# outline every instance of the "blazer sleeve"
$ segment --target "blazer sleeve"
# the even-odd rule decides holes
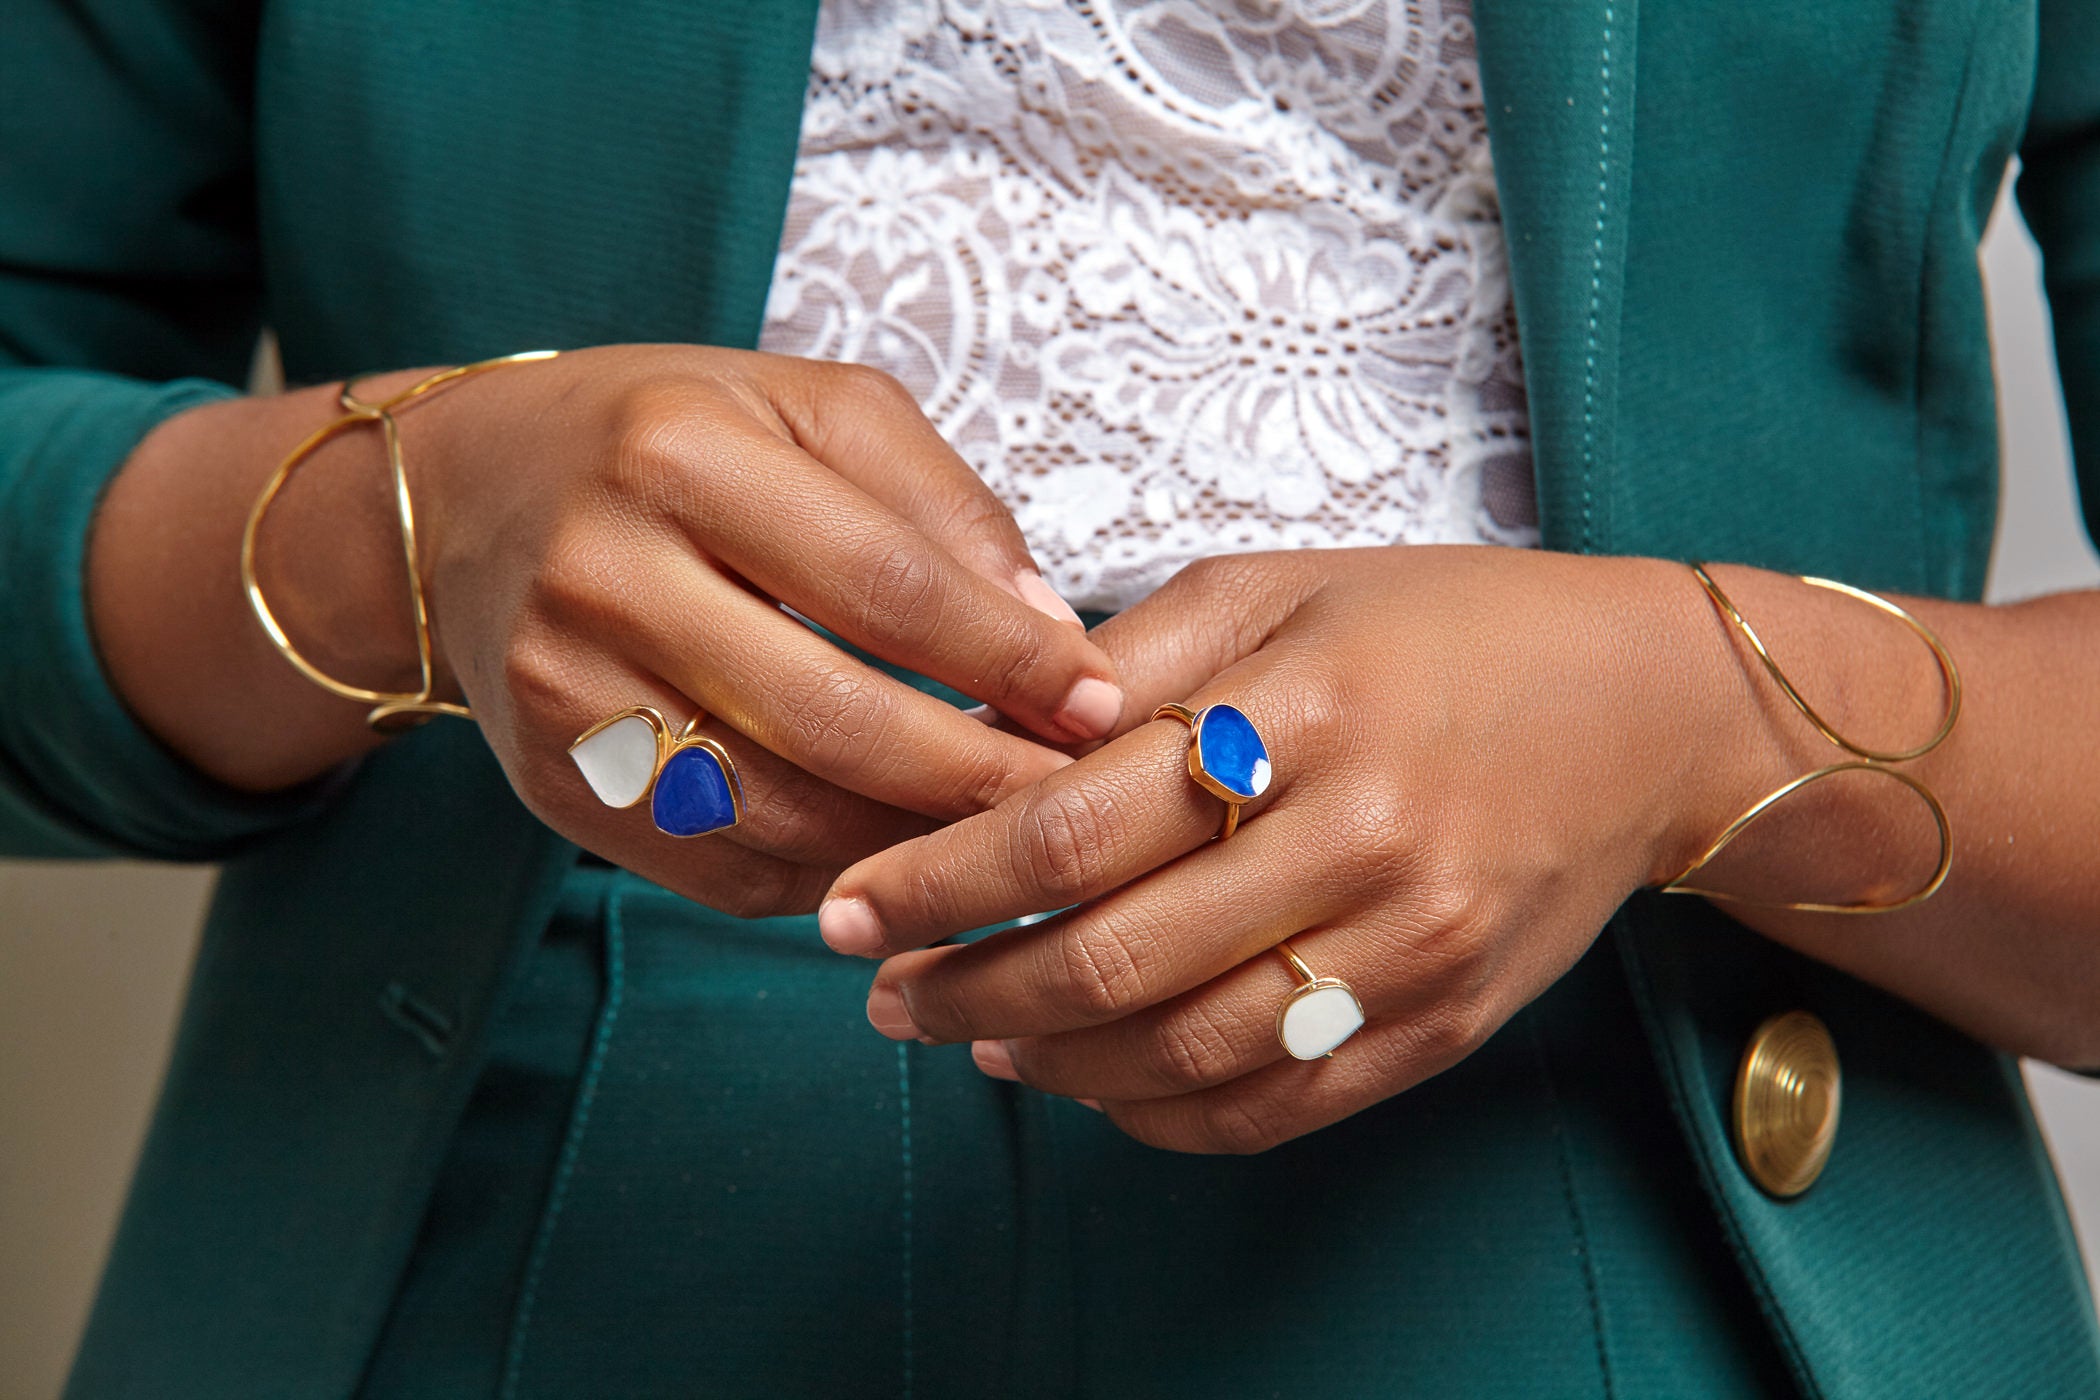
[[[2088,538],[2100,545],[2100,5],[2091,0],[2041,0],[2036,86],[2015,194],[2039,247]]]
[[[83,566],[89,526],[103,487],[146,433],[175,412],[235,393],[256,339],[260,301],[250,168],[253,0],[9,0],[0,7],[0,856],[122,855],[210,858],[302,814],[314,793],[261,798],[228,791],[196,773],[146,733],[114,694],[96,655],[86,615]]]

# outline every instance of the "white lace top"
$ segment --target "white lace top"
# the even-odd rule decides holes
[[[900,377],[947,437],[1013,510],[1050,582],[1079,607],[1125,607],[1193,559],[1216,552],[1429,541],[1525,544],[1536,541],[1523,387],[1467,0],[823,0],[792,191],[761,344],[770,351],[872,363]]]

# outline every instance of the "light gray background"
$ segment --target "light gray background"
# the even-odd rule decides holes
[[[163,1066],[209,883],[209,872],[127,864],[84,866],[0,862],[0,1400],[49,1400],[57,1394],[88,1304]],[[2077,530],[2062,419],[2031,242],[2003,208],[1985,249],[2001,388],[2007,484],[1993,575],[1993,597],[2007,599],[2100,582],[2100,568]],[[2100,1260],[2100,1084],[2030,1066],[2030,1081],[2080,1222],[2088,1261]]]

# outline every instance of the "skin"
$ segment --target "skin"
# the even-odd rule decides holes
[[[1628,894],[1676,874],[1750,800],[1838,757],[1787,704],[1680,564],[1479,548],[1316,551],[1204,560],[1087,638],[1039,580],[1009,517],[891,381],[862,370],[683,346],[590,350],[462,383],[403,412],[444,694],[465,697],[526,803],[579,844],[701,902],[747,916],[821,909],[822,934],[839,951],[879,958],[869,1018],[889,1036],[971,1043],[984,1070],[1093,1102],[1140,1140],[1188,1151],[1256,1151],[1365,1108],[1460,1060],[1575,962]],[[1863,919],[1727,906],[1763,934],[1901,995],[1989,1042],[2062,1064],[2100,1064],[2100,888],[2089,877],[2100,780],[2100,593],[1995,608],[1910,600],[1960,660],[1967,687],[1962,722],[1944,746],[1906,768],[1941,794],[1957,837],[1954,877],[1922,908]],[[334,415],[333,387],[196,409],[154,432],[114,481],[90,544],[89,611],[113,682],[147,727],[207,774],[265,792],[323,773],[373,746],[359,707],[316,690],[269,649],[239,593],[233,562],[248,503],[288,446]],[[396,689],[415,682],[393,515],[373,435],[359,431],[322,450],[286,492],[266,531],[262,575],[291,633],[332,673]],[[1917,637],[1871,608],[1766,572],[1715,570],[1820,710],[1859,742],[1897,748],[1931,733],[1947,697]],[[1936,854],[1929,818],[1901,788],[1854,775],[1792,798],[1702,873],[1702,883],[1763,899],[1882,900],[1916,887]],[[683,718],[697,702],[745,775],[747,822],[711,840],[678,842],[596,802],[563,752],[585,726],[634,702]],[[1267,738],[1277,776],[1230,843],[1217,844],[1220,805],[1186,776],[1187,728],[1147,718],[1163,700],[1241,706]],[[1271,949],[1287,936],[1315,969],[1353,983],[1370,1022],[1332,1061],[1290,1062],[1274,1040],[1274,1011],[1295,981]],[[985,726],[879,675],[790,620],[777,599],[865,648],[982,698],[1005,720]],[[1058,908],[1070,913],[966,946],[924,945],[993,922]]]
[[[1376,1104],[1461,1060],[1578,959],[1627,895],[1675,876],[1748,803],[1792,776],[1843,758],[1792,709],[1681,564],[1491,549],[1410,547],[1243,556],[1202,562],[1094,633],[1129,688],[1118,736],[996,808],[871,857],[844,872],[819,916],[826,940],[842,952],[883,958],[869,1000],[870,1021],[889,1037],[972,1043],[984,1071],[1101,1105],[1122,1130],[1160,1147],[1199,1152],[1256,1152]],[[1941,795],[1957,838],[1952,878],[1933,900],[1903,913],[1852,917],[1726,906],[1766,936],[1893,991],[1992,1044],[2063,1064],[2100,1064],[2100,887],[2090,877],[2100,800],[2100,593],[1997,608],[1906,600],[1958,658],[1966,685],[1962,720],[1944,745],[1905,768]],[[1768,572],[1726,567],[1714,572],[1838,732],[1875,747],[1905,747],[1932,733],[1947,698],[1929,653],[1907,628],[1868,607]],[[1938,852],[1929,814],[1888,780],[1851,774],[1802,793],[1702,873],[1702,884],[1770,900],[1889,900],[1919,886]],[[1217,842],[1222,806],[1187,777],[1188,728],[1147,717],[1165,700],[1235,703],[1262,729],[1276,776],[1229,842]],[[1316,971],[1353,984],[1369,1023],[1329,1061],[1291,1061],[1275,1040],[1275,1012],[1297,980],[1272,949],[1285,936]],[[992,922],[1060,908],[1069,913],[975,943],[905,951]]]
[[[745,916],[807,911],[849,862],[988,806],[1071,761],[1053,747],[1108,733],[1122,708],[1113,665],[1039,576],[1009,515],[890,378],[864,369],[688,346],[615,346],[507,368],[456,384],[400,412],[441,672],[439,695],[465,699],[522,798],[542,819],[586,848],[708,905]],[[313,687],[270,648],[242,596],[234,563],[250,502],[290,445],[340,413],[328,387],[199,408],[169,420],[142,443],[111,485],[90,541],[89,615],[113,685],[148,729],[205,773],[241,790],[278,790],[351,760],[377,743],[358,706]],[[376,688],[413,688],[418,680],[398,539],[376,428],[344,434],[299,470],[265,524],[258,572],[289,633],[328,673]],[[565,755],[571,740],[598,720],[632,704],[654,704],[679,725],[697,707],[739,764],[748,818],[716,840],[670,841],[638,810],[607,810]],[[996,706],[1026,733],[1002,732],[865,665],[785,614],[783,603],[855,644]],[[362,392],[380,396],[422,377],[416,370],[365,381]]]

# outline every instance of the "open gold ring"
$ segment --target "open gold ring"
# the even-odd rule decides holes
[[[1327,1057],[1365,1025],[1365,1013],[1351,986],[1339,978],[1317,976],[1286,941],[1275,946],[1301,980],[1301,985],[1288,996],[1277,1014],[1277,1036],[1284,1049],[1296,1059],[1308,1061]]]
[[[1152,719],[1173,718],[1189,726],[1192,733],[1187,760],[1189,774],[1201,787],[1226,803],[1226,813],[1218,840],[1229,838],[1237,828],[1241,806],[1267,789],[1272,777],[1268,751],[1257,729],[1244,713],[1230,704],[1212,704],[1198,711],[1180,703],[1166,703],[1155,709]]]
[[[649,706],[634,706],[611,715],[587,730],[571,744],[568,753],[599,800],[614,808],[631,808],[650,796],[652,820],[667,836],[696,837],[727,829],[742,821],[745,803],[734,759],[715,739],[697,732],[705,716],[698,712],[674,735],[663,715]]]

